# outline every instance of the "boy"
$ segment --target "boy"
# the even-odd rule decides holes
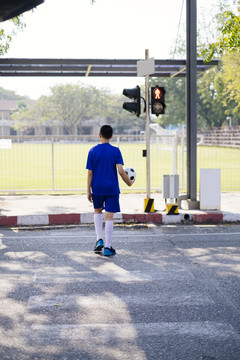
[[[127,185],[131,187],[132,183],[123,169],[123,159],[120,151],[118,147],[113,146],[109,143],[114,131],[110,125],[103,125],[100,130],[99,136],[101,143],[95,146],[89,151],[86,168],[88,169],[87,182],[87,196],[89,201],[94,203],[94,222],[97,240],[94,251],[98,253],[104,248],[104,255],[109,256],[113,255],[117,252],[111,247],[113,230],[113,216],[115,212],[120,212],[119,199],[119,195],[120,191],[118,181],[117,171]],[[103,215],[102,211],[105,207],[105,248],[102,238]]]

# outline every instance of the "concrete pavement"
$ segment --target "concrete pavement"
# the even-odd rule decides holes
[[[83,224],[88,224],[93,223],[93,209],[92,205],[87,199],[85,194],[77,195],[14,195],[0,196],[0,226],[23,226],[46,225]],[[129,223],[127,222],[142,223],[173,224],[188,223],[194,224],[234,222],[240,222],[240,191],[233,193],[221,193],[221,210],[213,210],[209,211],[199,210],[179,210],[179,215],[167,215],[165,211],[165,201],[160,193],[154,193],[150,195],[154,200],[154,207],[155,211],[152,213],[144,213],[144,200],[147,194],[121,194],[120,199],[121,213],[115,214],[115,221],[119,223]]]

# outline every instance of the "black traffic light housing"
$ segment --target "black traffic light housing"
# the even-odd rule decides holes
[[[151,113],[156,115],[159,116],[160,114],[164,114],[165,112],[166,105],[165,104],[164,96],[166,92],[164,87],[159,87],[158,85],[154,87],[151,87]]]
[[[141,113],[141,102],[140,104],[141,98],[141,91],[139,86],[136,86],[136,88],[130,89],[124,89],[122,94],[129,98],[135,100],[132,102],[124,102],[123,105],[123,109],[124,109],[132,113],[136,114],[137,117],[139,117]]]

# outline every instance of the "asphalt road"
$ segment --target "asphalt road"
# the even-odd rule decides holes
[[[0,360],[10,360],[103,360],[236,360],[240,360],[240,256],[239,252],[240,240],[240,226],[185,226],[137,227],[117,226],[114,231],[114,245],[118,254],[110,258],[94,254],[92,250],[95,243],[94,227],[81,227],[72,228],[23,230],[15,229],[0,229]]]

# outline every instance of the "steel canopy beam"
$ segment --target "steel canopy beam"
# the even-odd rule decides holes
[[[84,76],[107,77],[137,77],[137,63],[138,59],[32,59],[0,58],[0,76],[5,77],[15,76],[18,77],[44,76],[48,77],[53,76],[71,77]],[[155,59],[155,73],[150,77],[186,77],[186,60],[167,60]],[[217,64],[217,60],[212,61],[206,65],[202,60],[197,60],[197,70],[199,74]]]

